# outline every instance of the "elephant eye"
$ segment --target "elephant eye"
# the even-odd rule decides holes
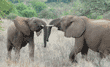
[[[72,20],[68,25],[67,23],[66,30],[73,22]]]

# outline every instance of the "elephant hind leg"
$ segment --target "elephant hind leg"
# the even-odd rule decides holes
[[[7,52],[8,50],[7,55],[8,55],[7,59],[10,60],[11,60],[11,55],[12,47],[13,47],[11,42],[10,41],[9,39],[7,42]]]
[[[100,57],[99,62],[100,67],[101,65],[101,60],[104,58],[106,58],[106,56],[110,54],[110,48],[106,48],[105,50],[101,51],[99,51],[99,59]],[[109,59],[109,58],[106,59],[110,60]]]

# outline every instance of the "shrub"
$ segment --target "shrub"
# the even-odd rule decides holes
[[[53,19],[58,17],[58,16],[55,10],[56,9],[44,9],[46,10],[42,10],[38,15],[39,19],[40,18]]]
[[[104,20],[105,19],[110,19],[110,11],[109,11],[105,13],[103,15]]]
[[[98,15],[96,19],[103,19],[103,16],[101,14],[99,17]]]
[[[37,12],[36,14],[35,10],[31,10],[27,9],[25,11],[24,9],[21,13],[23,17],[34,17],[32,16],[37,17]]]
[[[9,14],[11,11],[13,6],[12,3],[11,3],[6,0],[0,0],[0,16],[3,17],[5,16],[3,15]]]
[[[47,6],[44,2],[40,2],[30,1],[30,2],[32,6],[36,11],[38,13],[46,8],[47,8]]]
[[[30,7],[29,7],[23,3],[19,3],[16,7],[15,11],[14,11],[17,15],[25,17],[30,17],[37,16],[36,11]],[[16,11],[16,9],[17,9],[17,10]],[[17,11],[18,11],[18,12],[17,13]]]
[[[6,16],[6,18],[11,19],[15,19],[15,18],[17,15],[13,13],[10,13],[10,14]]]
[[[19,3],[24,1],[22,0],[8,0],[11,1],[13,3]]]
[[[4,31],[4,30],[0,25],[0,30]],[[0,23],[3,23],[1,20]],[[0,34],[1,34],[1,33],[0,32]]]
[[[19,3],[16,7],[16,8],[20,14],[23,10],[28,9],[30,9],[23,3]]]

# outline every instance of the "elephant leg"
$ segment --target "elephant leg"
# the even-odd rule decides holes
[[[15,48],[15,62],[18,62],[20,57],[20,48]]]
[[[85,58],[87,61],[87,57],[88,49],[89,49],[85,41],[84,40],[84,44],[82,50],[81,49],[82,58]]]
[[[74,47],[69,56],[69,59],[73,62],[77,62],[75,57],[80,51],[81,53],[81,51],[83,47],[84,40],[83,36],[79,38],[75,38],[75,43]]]
[[[11,55],[12,47],[13,47],[11,42],[8,40],[7,43],[7,52],[8,50],[7,55],[8,55],[7,59],[10,60],[11,60]]]
[[[34,62],[34,41],[33,40],[29,42],[29,56],[32,62],[33,60]]]
[[[99,67],[101,67],[101,61],[104,57],[104,54],[101,52],[99,52],[99,63],[98,61]]]

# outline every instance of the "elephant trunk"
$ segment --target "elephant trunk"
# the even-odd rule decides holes
[[[47,27],[45,22],[42,22],[42,25],[44,25],[44,29],[43,27],[44,31],[44,47],[46,47],[47,41],[46,43],[47,39]]]
[[[59,30],[60,28],[59,29],[60,25],[60,20],[62,19],[58,18],[53,20],[49,23],[49,25],[53,25],[48,27],[47,40],[47,42],[51,33],[52,26],[58,27]]]
[[[49,38],[49,35],[50,37],[52,27],[48,27],[48,29],[47,33],[48,31],[47,36],[47,42]]]

